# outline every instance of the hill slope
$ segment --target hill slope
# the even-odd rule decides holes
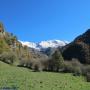
[[[8,87],[9,88],[15,88],[15,87],[19,90],[89,90],[90,88],[90,83],[85,82],[83,77],[75,77],[70,74],[62,74],[58,73],[44,72],[33,72],[29,69],[27,69],[19,67],[12,66],[4,63],[0,61],[0,88]]]
[[[35,59],[36,60],[40,60],[44,58],[44,59],[48,58],[47,55],[45,55],[40,52],[36,50],[31,49],[27,46],[25,45],[24,47],[20,41],[18,41],[18,38],[14,35],[11,33],[6,32],[4,29],[4,27],[2,23],[0,23],[0,61],[2,61],[9,64],[13,64],[15,61],[15,64],[17,60],[18,63],[16,64],[21,65],[27,66],[25,65],[29,64],[30,64],[31,61],[29,61]],[[31,65],[29,65],[27,65],[29,66]]]
[[[63,51],[63,55],[66,60],[71,60],[72,58],[76,58],[82,63],[86,64],[90,64],[90,29],[88,29],[85,33],[79,36],[72,42],[64,47],[62,51]]]

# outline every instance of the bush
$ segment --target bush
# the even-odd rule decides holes
[[[82,64],[76,59],[72,59],[72,61],[65,61],[64,64],[64,72],[68,72],[73,73],[74,76],[78,76],[82,74]]]
[[[89,81],[90,83],[90,73],[87,73],[86,78],[88,83]]]
[[[72,65],[71,61],[64,61],[64,72],[67,73],[72,73]]]
[[[78,76],[82,75],[82,72],[80,67],[76,67],[74,68],[73,69],[73,76]]]
[[[90,73],[90,65],[83,65],[82,69],[82,73],[85,77],[87,74],[88,73]]]
[[[40,60],[33,60],[32,64],[30,65],[32,65],[31,68],[35,71],[42,71],[44,67],[43,66]]]
[[[10,52],[3,52],[0,56],[0,60],[4,62],[9,64],[13,64],[16,60],[16,57],[14,53]]]
[[[78,60],[79,59],[74,59],[73,57],[72,62],[72,68],[73,66],[72,71],[74,76],[78,76],[82,74],[82,69],[81,71],[82,65]]]

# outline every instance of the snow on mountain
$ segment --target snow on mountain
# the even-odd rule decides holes
[[[19,40],[22,44],[24,47],[25,45],[31,48],[36,48],[37,46],[37,44],[32,42],[25,41],[21,41]]]
[[[38,43],[36,43],[25,41],[19,41],[23,44],[21,45],[25,45],[31,48],[38,49],[36,50],[41,50],[43,48],[50,48],[48,47],[55,48],[61,46],[61,47],[64,46],[69,43],[68,41],[54,40],[48,40],[46,41],[42,41]]]

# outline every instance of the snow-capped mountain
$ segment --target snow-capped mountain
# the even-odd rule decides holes
[[[60,47],[64,46],[69,43],[68,41],[54,40],[49,40],[45,41],[42,41],[38,43],[36,43],[25,41],[19,41],[23,44],[21,45],[25,45],[31,48],[35,49],[40,50],[44,48],[44,49],[47,48],[52,47],[50,48],[55,48],[60,46]]]

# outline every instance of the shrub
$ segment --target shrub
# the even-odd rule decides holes
[[[79,76],[83,73],[82,72],[80,67],[77,67],[73,68],[73,75],[75,76]]]
[[[90,73],[90,65],[83,65],[82,69],[82,73],[85,77],[87,74],[88,73]]]
[[[88,72],[86,76],[87,82],[90,82],[90,72],[89,73]]]
[[[4,62],[9,64],[13,64],[16,60],[16,57],[14,53],[10,52],[3,52],[0,56],[0,60]]]
[[[74,76],[78,76],[82,74],[82,64],[76,59],[72,59],[72,61],[65,61],[64,64],[64,72],[68,72],[73,73]]]
[[[71,61],[64,61],[64,72],[67,73],[72,73],[72,67],[73,69]]]
[[[43,66],[41,62],[39,61],[41,60],[33,60],[31,68],[35,71],[42,71],[43,70]]]
[[[72,75],[78,76],[76,75],[81,75],[82,73],[82,69],[81,71],[82,65],[78,60],[78,59],[73,58],[72,61],[72,71],[74,74]]]

